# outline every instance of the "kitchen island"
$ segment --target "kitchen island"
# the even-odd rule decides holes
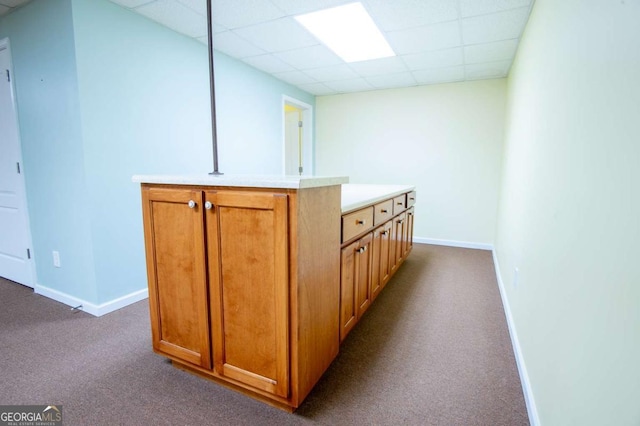
[[[133,176],[141,185],[153,347],[156,352],[171,359],[175,366],[224,385],[279,408],[292,411],[300,405],[338,353],[340,341],[347,335],[342,331],[343,307],[362,292],[363,280],[345,283],[344,250],[372,229],[375,223],[355,224],[355,231],[348,231],[353,214],[368,208],[360,196],[356,210],[343,214],[342,185],[349,180],[345,177],[225,176],[195,176]],[[397,207],[387,221],[397,219],[406,210],[413,187],[403,187],[395,191],[382,191],[383,200],[370,197],[372,214],[379,203],[403,199],[403,208]],[[371,255],[368,270],[372,271],[376,259]],[[408,253],[406,243],[402,249],[402,260]]]

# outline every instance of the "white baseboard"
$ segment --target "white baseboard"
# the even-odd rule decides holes
[[[104,315],[144,299],[148,297],[148,289],[143,289],[98,305],[50,288],[37,284],[35,285],[34,292],[72,307],[77,307],[81,305],[81,310],[97,317]]]
[[[531,426],[539,426],[540,422],[531,386],[524,359],[521,350],[515,326],[511,312],[509,303],[505,292],[505,288],[501,276],[499,264],[495,250],[492,250],[493,257],[499,289],[501,297],[509,331],[522,386],[525,401]]]
[[[470,242],[451,240],[446,240],[427,238],[418,237],[414,237],[413,241],[417,243],[431,244],[436,245],[448,246],[466,248],[488,250],[493,250],[493,244]]]

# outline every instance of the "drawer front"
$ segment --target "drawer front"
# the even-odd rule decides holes
[[[403,194],[403,195],[393,198],[393,213],[394,215],[398,214],[406,209],[406,194]]]
[[[407,208],[409,208],[413,206],[415,204],[416,200],[416,191],[412,191],[407,194],[407,203],[406,201]]]
[[[374,206],[374,225],[379,225],[389,220],[393,215],[393,200],[389,198],[389,200],[379,203]]]
[[[374,208],[372,206],[342,216],[342,242],[345,242],[362,233],[372,228],[373,226]]]

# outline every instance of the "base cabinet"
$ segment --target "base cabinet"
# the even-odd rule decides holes
[[[373,234],[369,233],[357,241],[341,249],[342,269],[341,281],[340,338],[342,341],[371,304],[372,300],[371,269],[373,258],[372,244],[373,240]]]
[[[410,252],[413,242],[414,207],[407,208],[407,203],[414,204],[416,192],[412,191],[377,204],[343,215],[342,223],[341,278],[340,322],[340,341],[344,340],[379,294]],[[372,227],[366,227],[367,221],[364,219],[372,208],[376,216],[390,219],[368,232]],[[354,225],[365,225],[359,233]],[[349,241],[354,238],[359,238],[354,241]],[[390,214],[392,208],[394,213]]]
[[[181,368],[222,383],[291,412],[299,405],[338,353],[339,338],[340,260],[340,186],[281,191],[213,189],[209,187],[180,188],[146,184],[142,188],[143,210],[153,345],[155,351],[170,358]]]

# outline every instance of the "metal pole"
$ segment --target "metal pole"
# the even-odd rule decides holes
[[[217,134],[216,112],[215,101],[214,63],[213,52],[213,31],[211,15],[211,4],[212,0],[207,0],[207,13],[208,35],[208,53],[209,65],[210,87],[211,116],[212,138],[213,161],[214,171],[208,174],[213,175],[223,175],[223,173],[219,171],[218,166]]]

